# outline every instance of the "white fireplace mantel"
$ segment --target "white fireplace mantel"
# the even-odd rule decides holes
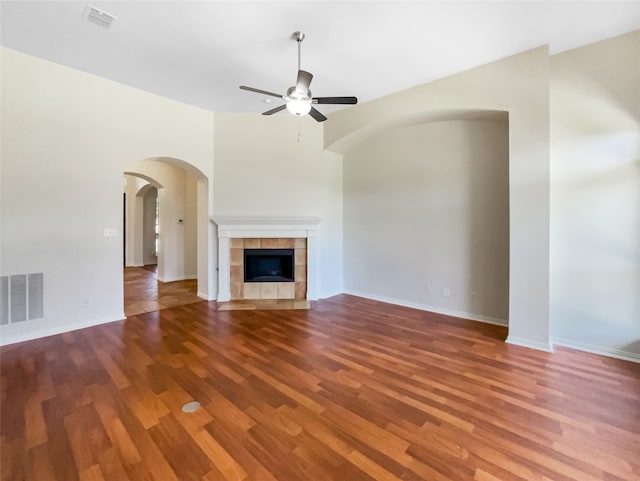
[[[275,217],[219,216],[211,219],[218,227],[218,283],[219,289],[217,301],[224,302],[231,300],[230,279],[230,238],[307,238],[307,300],[317,300],[317,244],[318,234],[317,227],[321,220],[319,217]]]

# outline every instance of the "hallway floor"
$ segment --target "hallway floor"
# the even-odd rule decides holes
[[[194,303],[203,300],[196,295],[197,289],[197,283],[196,279],[163,283],[157,281],[156,266],[146,266],[142,267],[124,267],[124,310],[127,317],[144,313]]]

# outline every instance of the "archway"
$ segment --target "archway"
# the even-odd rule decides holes
[[[376,128],[379,119],[400,119],[419,115],[426,111],[451,109],[504,111],[509,113],[509,268],[509,328],[507,342],[544,350],[550,350],[549,333],[549,162],[549,47],[540,47],[478,68],[336,112],[324,128],[324,144],[326,149],[340,153],[360,134],[366,134]]]
[[[197,280],[197,296],[210,300],[210,290],[209,285],[211,276],[209,263],[210,239],[208,211],[208,179],[201,171],[183,160],[167,157],[153,157],[134,162],[126,167],[124,174],[138,182],[133,201],[134,205],[127,209],[135,217],[142,220],[144,209],[144,200],[152,188],[157,188],[159,228],[158,233],[157,266],[157,276],[159,282],[168,282],[192,279]],[[140,225],[136,225],[132,233],[133,243],[127,249],[128,258],[135,262],[131,264],[145,264],[141,247],[144,236]]]
[[[431,311],[500,324],[508,324],[509,308],[508,114],[504,112],[455,109],[429,112],[381,122],[356,132],[342,142],[344,211],[343,215],[344,283],[345,291],[376,298],[393,299],[397,302]]]
[[[158,212],[157,206],[158,196],[163,187],[158,181],[147,176],[129,172],[125,172],[124,176],[125,184],[125,198],[124,249],[125,267],[138,267],[153,264],[164,264],[163,259],[157,259],[159,239]]]

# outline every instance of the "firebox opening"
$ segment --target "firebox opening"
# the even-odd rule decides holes
[[[294,249],[244,249],[244,282],[294,282]]]

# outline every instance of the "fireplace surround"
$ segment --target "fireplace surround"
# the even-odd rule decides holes
[[[232,298],[232,269],[237,278],[236,268],[242,263],[237,260],[238,251],[244,251],[239,247],[248,248],[286,248],[297,247],[295,255],[295,272],[304,272],[305,281],[296,281],[295,291],[300,291],[303,287],[305,292],[296,292],[295,299],[317,300],[317,269],[318,225],[321,219],[317,217],[271,217],[220,216],[211,219],[218,225],[218,302],[225,302],[237,297],[237,282],[234,278],[234,294]],[[284,282],[273,282],[269,292],[273,293],[273,285],[285,289]],[[254,292],[256,284],[244,283],[244,287],[250,285]],[[267,298],[278,298],[270,294]],[[304,271],[300,270],[304,264]]]

